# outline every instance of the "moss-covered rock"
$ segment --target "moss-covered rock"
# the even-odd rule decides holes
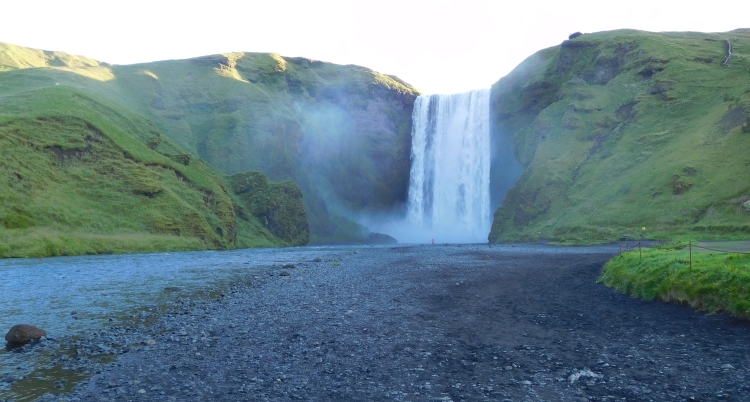
[[[246,172],[230,176],[233,192],[239,196],[248,212],[260,220],[263,225],[274,235],[295,246],[306,245],[309,240],[309,226],[302,197],[302,193],[298,185],[291,181],[286,181],[279,183],[273,183],[260,172]]]

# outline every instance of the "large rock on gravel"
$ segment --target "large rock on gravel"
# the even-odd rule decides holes
[[[37,340],[47,335],[46,331],[32,325],[24,324],[20,324],[12,327],[5,336],[5,340],[12,345],[23,345],[33,340]]]

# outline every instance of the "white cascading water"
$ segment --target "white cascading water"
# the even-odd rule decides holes
[[[403,231],[400,241],[425,243],[434,238],[436,242],[486,242],[491,225],[489,184],[490,168],[489,107],[489,90],[485,89],[458,94],[442,95],[424,95],[417,98],[413,113],[411,164],[407,219],[409,229]]]

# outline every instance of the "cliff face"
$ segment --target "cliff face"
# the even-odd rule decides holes
[[[227,175],[259,170],[274,181],[292,180],[300,186],[309,222],[309,239],[314,242],[366,241],[367,229],[343,217],[351,213],[398,211],[406,201],[410,160],[411,111],[417,90],[395,77],[386,76],[360,66],[343,66],[300,58],[285,58],[275,54],[236,53],[125,66],[113,66],[83,57],[0,44],[0,72],[5,76],[0,89],[4,93],[42,89],[57,85],[96,95],[113,103],[118,114],[121,108],[148,121],[154,134],[137,138],[158,153],[166,153],[174,161],[200,159]],[[169,150],[163,149],[162,142],[173,144]]]
[[[703,236],[724,237],[750,232],[750,214],[743,204],[750,196],[748,180],[748,117],[750,113],[750,60],[746,57],[750,39],[749,29],[717,34],[620,31],[587,34],[534,54],[492,87],[493,142],[514,142],[515,159],[523,166],[523,172],[498,209],[489,238],[491,242],[543,239],[574,242],[614,240],[624,234],[638,236],[643,232],[654,237],[700,232]],[[726,39],[732,44],[733,56],[725,66]]]

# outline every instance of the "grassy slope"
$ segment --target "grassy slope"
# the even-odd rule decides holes
[[[515,137],[516,157],[527,168],[496,213],[489,241],[527,240],[545,238],[566,242],[597,242],[613,240],[625,233],[637,233],[645,225],[649,237],[670,237],[699,232],[702,238],[730,238],[750,234],[750,212],[741,206],[750,192],[750,142],[742,127],[750,114],[750,30],[740,30],[720,34],[618,31],[589,34],[535,54],[493,87],[492,110],[499,131]],[[722,66],[725,38],[731,40],[734,54],[728,67]]]
[[[3,157],[0,161],[0,257],[64,255],[98,253],[306,244],[306,232],[303,242],[290,242],[276,236],[252,215],[237,217],[236,211],[242,211],[245,205],[240,197],[227,189],[228,179],[196,158],[191,158],[161,135],[157,126],[117,100],[115,78],[109,67],[89,59],[58,53],[43,52],[0,44],[0,147]]]
[[[274,180],[295,180],[302,188],[311,226],[311,241],[328,242],[357,240],[367,230],[340,216],[334,211],[389,211],[407,199],[410,149],[411,109],[418,91],[394,77],[386,76],[360,66],[342,66],[299,58],[284,58],[275,54],[232,53],[187,60],[165,61],[138,65],[113,67],[122,96],[135,108],[154,121],[165,134],[182,146],[227,174],[258,169]]]

